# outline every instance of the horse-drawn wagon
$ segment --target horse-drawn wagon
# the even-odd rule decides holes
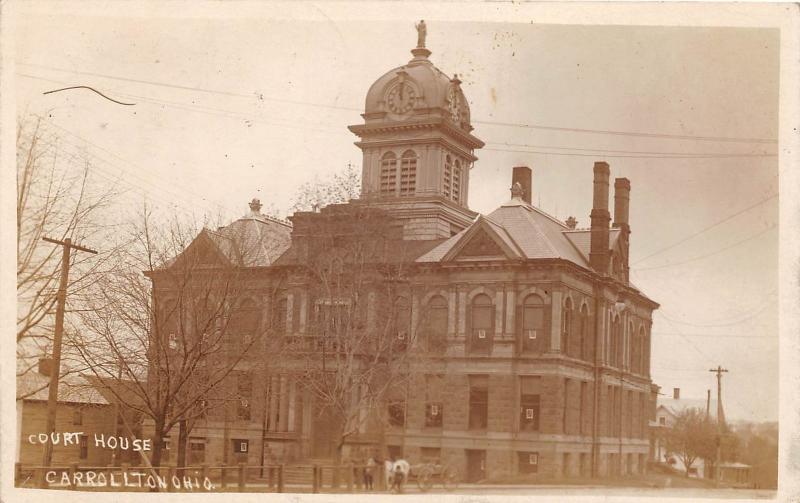
[[[420,490],[424,492],[430,490],[434,484],[439,483],[446,490],[452,490],[458,487],[459,476],[457,470],[445,464],[438,462],[430,462],[413,465],[411,467],[409,477],[415,480]]]

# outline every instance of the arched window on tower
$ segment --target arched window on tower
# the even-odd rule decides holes
[[[445,198],[451,198],[452,190],[452,186],[453,166],[452,159],[450,155],[446,155],[445,160],[443,176],[443,194]]]
[[[413,150],[408,150],[403,153],[401,160],[400,181],[400,195],[403,196],[413,195],[415,192],[416,178],[417,160],[418,158],[416,154]]]
[[[545,332],[544,304],[541,298],[537,295],[529,295],[524,299],[522,313],[522,332],[521,336],[522,340],[521,346],[523,352],[542,352],[544,346]]]
[[[396,195],[397,187],[397,162],[396,155],[392,152],[386,152],[381,159],[381,170],[380,193],[383,195]]]
[[[471,305],[471,317],[470,315],[471,326],[470,351],[488,351],[491,344],[492,335],[494,328],[494,309],[491,298],[485,294],[478,294],[473,299]]]
[[[455,162],[452,175],[452,182],[451,197],[453,201],[460,202],[461,190],[462,166],[461,161],[457,159]]]

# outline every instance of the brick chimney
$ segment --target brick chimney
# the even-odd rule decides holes
[[[626,178],[616,178],[614,187],[615,191],[614,196],[614,221],[612,225],[615,228],[619,228],[621,232],[620,239],[620,243],[623,253],[623,261],[622,266],[625,282],[629,282],[629,238],[630,234],[629,215],[630,185],[630,181]]]
[[[513,167],[512,182],[512,187],[515,183],[519,183],[523,190],[522,199],[525,202],[530,205],[532,200],[532,169],[526,166]]]
[[[680,388],[673,388],[673,399],[677,399],[676,400],[680,399]]]
[[[595,271],[604,275],[608,275],[610,258],[609,245],[609,224],[611,220],[608,205],[610,168],[606,162],[595,162],[593,170],[594,176],[593,208],[590,215],[591,225],[590,256],[590,264]]]

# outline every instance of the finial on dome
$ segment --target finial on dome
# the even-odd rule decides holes
[[[574,230],[576,227],[578,222],[576,218],[572,216],[569,216],[565,222],[568,228]]]
[[[511,189],[511,193],[512,199],[522,199],[523,195],[524,195],[524,191],[521,184],[519,182],[516,182],[512,185]]]
[[[426,60],[431,53],[425,46],[425,42],[427,33],[427,29],[424,20],[420,20],[420,22],[414,25],[418,34],[417,47],[411,50],[411,51],[415,58],[411,61],[417,61]]]
[[[260,210],[262,207],[262,205],[259,199],[255,198],[253,198],[249,203],[249,207],[252,213],[256,214],[260,214]]]

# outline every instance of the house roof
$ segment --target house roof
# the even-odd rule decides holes
[[[417,262],[438,262],[452,256],[451,252],[471,236],[475,227],[480,225],[487,226],[493,230],[493,238],[502,241],[509,249],[517,252],[521,259],[564,259],[585,268],[590,268],[588,257],[590,230],[571,230],[562,222],[517,197],[485,216],[480,216],[466,229],[457,234],[418,259]],[[619,235],[619,229],[610,229],[610,247],[613,248]]]
[[[81,375],[69,374],[61,377],[59,381],[57,401],[62,402],[106,405],[110,403],[90,382]],[[47,401],[49,393],[49,377],[38,372],[32,371],[17,377],[17,398],[32,401]]]
[[[705,399],[680,398],[681,399],[667,398],[663,398],[659,397],[657,403],[659,408],[663,407],[668,412],[674,416],[678,415],[685,410],[692,408],[695,408],[704,413],[706,409],[707,403]],[[716,418],[717,407],[716,400],[711,400],[709,408],[711,418]]]

